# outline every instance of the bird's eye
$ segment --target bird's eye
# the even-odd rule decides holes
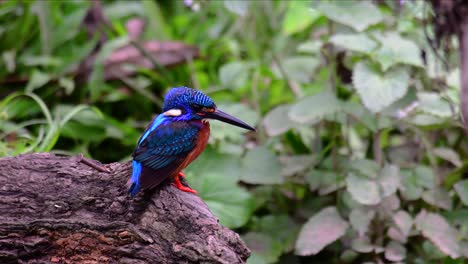
[[[214,108],[204,107],[202,109],[203,112],[213,113],[215,110]]]
[[[195,112],[197,112],[201,111],[203,107],[200,105],[196,104],[192,104],[191,107]]]

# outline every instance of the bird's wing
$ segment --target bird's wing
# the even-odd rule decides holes
[[[139,163],[141,170],[138,183],[140,187],[149,189],[158,185],[177,170],[188,155],[194,148],[196,144],[199,131],[198,127],[185,122],[162,122],[158,124],[149,126],[140,140],[138,145],[133,154],[134,162]]]

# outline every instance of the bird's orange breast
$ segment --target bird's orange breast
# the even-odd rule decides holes
[[[184,169],[202,153],[206,146],[207,145],[210,134],[210,126],[208,122],[196,121],[191,121],[194,122],[198,122],[200,123],[196,125],[200,125],[202,127],[197,138],[197,140],[194,149],[188,154],[186,158],[181,164],[173,176],[176,176],[180,171]]]

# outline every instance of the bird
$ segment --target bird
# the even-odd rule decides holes
[[[220,110],[209,96],[198,90],[183,86],[171,88],[164,97],[162,113],[155,117],[142,134],[132,155],[132,173],[129,183],[129,194],[134,197],[140,190],[151,190],[169,178],[173,178],[173,184],[182,191],[197,194],[195,190],[182,183],[181,178],[185,177],[183,170],[202,153],[208,142],[210,131],[209,120],[217,120],[255,132],[255,128],[240,120]]]

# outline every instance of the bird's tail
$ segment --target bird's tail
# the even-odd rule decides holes
[[[132,176],[130,180],[130,187],[128,192],[129,192],[131,196],[135,196],[138,192],[140,188],[140,184],[139,179],[141,174],[142,168],[142,166],[140,162],[133,160],[132,163]]]

